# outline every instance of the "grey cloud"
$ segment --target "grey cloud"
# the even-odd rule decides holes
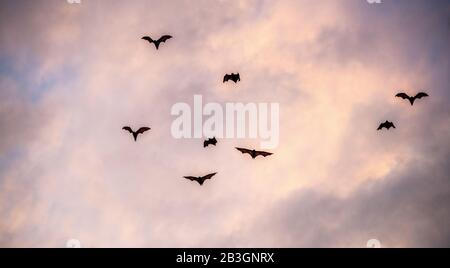
[[[301,190],[294,193],[284,200],[276,204],[272,209],[265,211],[258,221],[258,228],[248,232],[254,237],[259,237],[256,242],[249,237],[237,240],[245,243],[249,246],[269,246],[273,244],[284,247],[365,247],[367,241],[374,238],[380,240],[384,247],[450,247],[450,231],[447,226],[450,219],[450,211],[448,207],[450,193],[449,180],[449,154],[437,156],[433,154],[433,161],[428,161],[424,163],[422,159],[410,162],[401,169],[390,174],[381,181],[369,182],[363,185],[348,196],[344,197],[335,196],[314,190]]]

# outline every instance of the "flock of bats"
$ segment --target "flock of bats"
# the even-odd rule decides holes
[[[409,101],[411,105],[413,107],[415,100],[430,96],[428,94],[423,92],[420,92],[414,96],[410,96],[405,93],[399,93],[394,97],[398,97]],[[386,120],[385,122],[380,124],[377,130],[381,130],[385,127],[388,131],[391,128],[396,128],[393,122],[388,121]]]
[[[248,154],[254,159],[260,156],[267,157],[273,154],[268,152],[262,151],[257,151],[253,149],[249,149],[236,147],[237,150],[244,154]],[[160,45],[173,37],[170,35],[162,35],[159,39],[155,40],[148,36],[145,36],[140,39],[145,40],[154,45],[157,50],[159,49]],[[399,93],[395,96],[403,99],[408,100],[413,107],[415,100],[430,96],[427,93],[421,92],[414,96],[410,96],[405,93]],[[196,181],[199,185],[203,185],[206,180],[210,179],[218,173],[212,173],[207,175],[198,177],[192,176],[184,176],[185,179],[192,181]],[[138,134],[143,134],[152,128],[146,127],[142,127],[135,131],[129,126],[122,127],[122,129],[132,134],[135,141],[137,141]],[[241,79],[239,73],[233,73],[229,74],[225,74],[223,79],[223,83],[227,82],[231,80],[235,83],[239,82]],[[380,124],[377,130],[381,130],[385,127],[388,131],[391,128],[396,128],[392,122],[386,120],[385,122]],[[203,144],[204,148],[208,147],[210,145],[216,146],[218,140],[214,137],[209,139],[205,140]]]
[[[243,148],[236,147],[237,150],[244,154],[248,154],[254,159],[260,156],[266,157],[273,154],[268,152],[263,151],[259,151]],[[162,35],[159,39],[155,40],[149,36],[145,36],[140,39],[150,42],[149,43],[154,45],[157,50],[159,49],[160,45],[173,37],[170,35]],[[138,136],[152,129],[149,127],[142,127],[134,131],[130,126],[124,126],[122,129],[132,134],[134,141],[137,141]],[[198,177],[192,176],[184,176],[184,178],[188,180],[197,182],[199,185],[203,185],[206,180],[210,179],[218,173],[212,173],[207,175]],[[232,73],[230,74],[226,74],[223,79],[223,83],[230,81],[233,81],[235,84],[241,80],[239,73]],[[211,145],[217,146],[217,139],[214,137],[204,141],[203,146],[205,148]]]

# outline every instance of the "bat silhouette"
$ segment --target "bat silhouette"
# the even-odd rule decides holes
[[[153,40],[151,37],[147,36],[142,37],[141,39],[148,41],[151,45],[153,43],[158,51],[160,45],[162,42],[166,42],[167,40],[172,38],[172,36],[168,35],[163,35],[157,40]]]
[[[381,124],[380,125],[377,130],[381,130],[382,128],[386,128],[388,130],[391,128],[396,128],[394,124],[393,123],[386,120],[387,121]]]
[[[272,155],[272,153],[262,151],[248,150],[250,149],[240,148],[236,147],[237,150],[244,154],[246,153],[248,154],[254,159],[260,155],[264,157]]]
[[[128,131],[129,132],[133,135],[135,141],[137,141],[137,138],[139,134],[142,134],[147,131],[151,129],[152,128],[146,127],[142,127],[137,131],[133,131],[130,126],[126,126],[121,129]]]
[[[427,93],[421,92],[415,95],[416,96],[411,97],[405,93],[399,93],[395,96],[400,98],[409,100],[409,101],[412,107],[416,99],[420,99],[424,97],[428,97],[429,95]]]
[[[236,83],[241,80],[240,78],[240,74],[238,73],[236,74],[232,73],[230,74],[226,74],[223,79],[223,83],[224,83],[230,80],[234,81]]]
[[[212,173],[205,176],[201,177],[188,176],[184,176],[184,178],[189,180],[191,181],[195,181],[199,183],[201,185],[203,185],[206,180],[210,179],[215,175],[218,173]]]
[[[210,146],[208,145],[212,145],[216,146],[217,142],[216,138],[214,136],[212,139],[208,139],[204,141],[204,148]]]

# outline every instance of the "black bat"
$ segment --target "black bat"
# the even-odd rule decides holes
[[[244,154],[246,153],[251,155],[250,156],[254,159],[260,155],[264,157],[272,155],[273,153],[266,152],[262,151],[248,150],[250,149],[240,148],[236,147],[237,150]]]
[[[241,80],[240,78],[240,74],[238,73],[236,74],[232,73],[230,74],[226,74],[223,79],[223,83],[224,83],[230,80],[234,81],[236,83]]]
[[[162,42],[166,42],[167,40],[172,38],[172,36],[168,35],[163,35],[157,40],[153,40],[151,37],[147,36],[142,37],[141,39],[148,41],[150,44],[153,43],[158,51],[160,45]]]
[[[189,180],[191,181],[195,181],[199,183],[201,185],[203,185],[206,180],[210,179],[215,175],[218,173],[212,173],[205,176],[201,177],[188,176],[184,176],[184,178]]]
[[[395,96],[398,97],[399,97],[403,99],[408,99],[412,107],[416,99],[420,99],[424,97],[428,97],[429,96],[428,94],[423,92],[419,92],[419,93],[412,97],[411,97],[405,93],[399,93]]]
[[[377,130],[381,130],[382,128],[386,128],[388,130],[391,128],[396,128],[394,124],[393,123],[386,120],[387,121],[381,124],[380,125]]]
[[[212,145],[216,146],[217,142],[216,138],[214,136],[212,139],[208,139],[204,141],[204,148],[210,146],[208,145]]]
[[[151,129],[152,128],[146,127],[142,127],[137,131],[133,131],[130,126],[126,126],[121,129],[128,131],[129,132],[133,135],[135,141],[137,141],[137,138],[139,134],[142,134],[147,131]]]

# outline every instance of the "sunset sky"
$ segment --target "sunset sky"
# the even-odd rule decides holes
[[[0,247],[65,247],[67,239],[78,239],[84,247],[365,247],[368,239],[378,239],[383,247],[450,247],[450,0],[383,0],[381,4],[370,4],[364,0],[81,0],[82,4],[70,4],[63,0],[0,0]],[[271,157],[253,159],[236,151],[234,147],[260,148],[260,139],[220,139],[216,147],[203,149],[203,139],[174,139],[171,134],[171,107],[178,102],[193,103],[194,95],[203,95],[203,102],[279,103],[280,140]],[[139,38],[145,35],[158,37],[164,34],[174,36],[157,50]],[[121,129],[125,124],[132,127],[151,126],[151,130],[134,142],[131,136]],[[413,105],[394,96],[400,91],[413,95],[422,90],[431,96],[418,101]],[[202,186],[184,179],[186,175],[205,175],[213,172],[219,173]],[[222,83],[223,74],[239,71],[242,80],[238,83]],[[394,122],[396,129],[377,131],[378,125],[386,120]]]

